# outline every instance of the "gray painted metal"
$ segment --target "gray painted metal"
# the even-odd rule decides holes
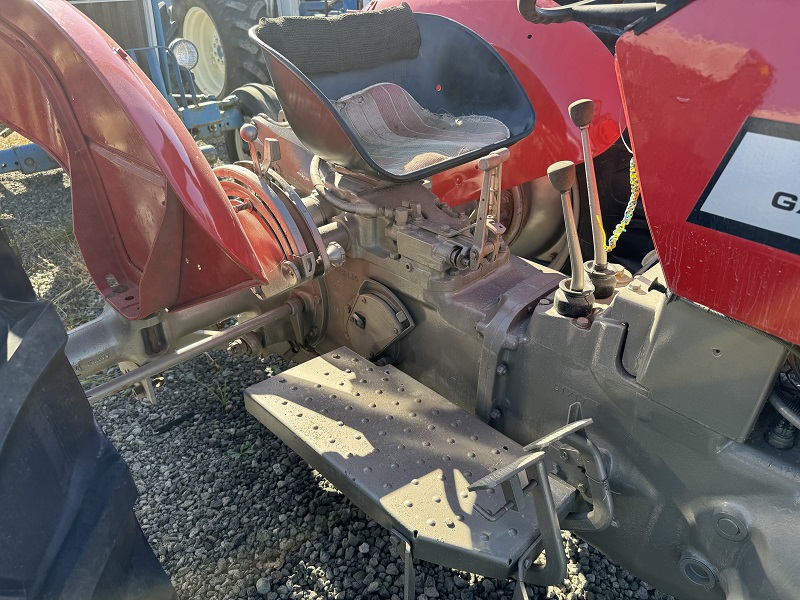
[[[183,310],[174,312],[163,312],[149,318],[135,321],[128,320],[106,303],[103,311],[99,317],[70,331],[66,348],[66,353],[78,377],[85,377],[125,361],[143,365],[154,359],[145,346],[143,331],[152,327],[160,327],[171,351],[181,347],[180,341],[187,336],[232,316],[241,315],[243,319],[253,317],[283,303],[283,299],[277,299],[270,302],[262,302],[248,289]]]
[[[642,386],[659,392],[653,395],[653,400],[706,427],[738,442],[746,441],[763,407],[763,399],[767,397],[774,383],[774,377],[756,376],[777,372],[785,361],[786,351],[779,343],[755,330],[709,314],[690,303],[667,300],[656,313],[651,343],[642,354],[637,379]]]
[[[345,334],[348,311],[363,281],[374,280],[391,287],[418,325],[392,347],[400,369],[467,411],[478,413],[504,434],[524,445],[561,427],[570,406],[579,401],[586,417],[594,420],[590,434],[603,459],[614,504],[614,522],[602,532],[583,531],[579,534],[654,586],[683,599],[718,600],[725,598],[797,598],[800,582],[793,556],[797,516],[796,497],[800,448],[783,451],[772,448],[762,439],[775,413],[764,402],[785,354],[781,347],[766,338],[696,307],[679,307],[649,284],[664,277],[657,265],[617,290],[611,298],[598,300],[585,324],[556,314],[551,294],[561,275],[511,256],[483,266],[477,271],[449,270],[436,258],[435,244],[463,239],[434,235],[428,218],[443,218],[426,190],[412,185],[369,193],[369,202],[389,208],[411,198],[422,206],[422,218],[399,225],[384,219],[335,218],[349,234],[348,261],[325,278],[331,291],[331,322],[319,349],[330,350],[350,343]],[[687,578],[685,555],[710,566],[718,584],[711,590]],[[734,516],[750,534],[737,541],[725,536],[734,526],[717,526],[722,514]],[[579,455],[573,448],[563,447],[578,485]],[[589,502],[575,514],[590,510]]]
[[[197,344],[163,356],[143,366],[129,371],[118,377],[90,389],[87,393],[88,401],[93,404],[106,397],[140,381],[146,381],[150,377],[185,361],[217,347],[222,344],[233,340],[244,334],[264,326],[274,323],[292,315],[295,309],[293,305],[287,302],[279,307],[236,325],[209,338]]]
[[[468,491],[469,484],[525,455],[521,446],[392,366],[378,367],[346,348],[340,348],[247,389],[246,408],[380,524],[401,534],[412,543],[414,557],[493,577],[512,577],[519,557],[541,536],[534,511],[510,512],[493,523],[475,512],[475,503],[496,512],[506,503],[503,495],[492,490]],[[549,478],[558,515],[563,515],[571,506],[575,490],[557,479]]]

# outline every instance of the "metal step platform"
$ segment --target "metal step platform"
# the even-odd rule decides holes
[[[495,578],[517,576],[519,557],[537,557],[545,540],[560,539],[556,517],[565,517],[575,496],[575,489],[557,478],[549,477],[548,487],[526,479],[524,470],[539,459],[524,451],[523,447],[392,366],[379,367],[346,348],[340,348],[246,389],[246,409],[331,482],[373,519],[406,539],[415,558]],[[535,499],[522,507],[511,501],[502,480],[517,476],[521,472],[522,487],[552,490],[548,535],[542,536],[536,514],[543,504]],[[489,488],[469,492],[468,487],[479,480],[490,481]],[[500,515],[493,521],[485,515]],[[545,473],[542,461],[539,473]],[[523,466],[515,470],[512,463]]]

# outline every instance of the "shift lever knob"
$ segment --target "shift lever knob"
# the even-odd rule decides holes
[[[579,128],[584,128],[590,125],[594,116],[594,102],[590,99],[582,99],[569,104],[568,111],[571,119],[575,126]]]
[[[576,182],[576,169],[574,164],[570,161],[562,161],[552,164],[547,170],[547,174],[550,181],[554,188],[562,194],[568,191],[571,191]]]
[[[261,174],[261,168],[256,149],[255,142],[258,137],[258,128],[252,123],[245,123],[240,128],[239,133],[242,140],[248,144],[248,151],[250,155],[253,166],[254,173]]]

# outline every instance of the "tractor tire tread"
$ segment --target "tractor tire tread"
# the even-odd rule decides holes
[[[270,84],[248,84],[233,91],[239,98],[239,106],[243,117],[246,123],[252,117],[260,113],[265,113],[271,118],[276,120],[281,107],[274,89]],[[242,143],[238,131],[233,130],[225,132],[225,144],[229,162],[234,162],[236,159],[237,145]]]
[[[229,95],[236,88],[249,83],[268,83],[270,79],[266,66],[257,46],[249,40],[248,30],[258,22],[260,18],[266,16],[266,6],[263,0],[252,0],[245,2],[238,0],[178,0],[174,3],[175,19],[179,24],[179,31],[182,31],[183,18],[190,7],[198,6],[208,12],[217,27],[226,55],[226,79],[222,97]]]
[[[55,309],[49,302],[37,300],[19,260],[11,251],[5,235],[0,235],[0,333],[0,397],[0,531],[4,540],[0,547],[0,598],[51,598],[101,600],[112,598],[119,600],[177,600],[175,591],[138,524],[133,509],[137,493],[134,480],[124,460],[98,426],[85,394],[64,351],[67,335]]]

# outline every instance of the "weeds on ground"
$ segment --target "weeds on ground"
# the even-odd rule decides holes
[[[191,378],[197,383],[208,391],[212,397],[216,399],[222,407],[223,409],[227,409],[229,404],[229,398],[227,386],[227,381],[223,380],[221,384],[216,384],[214,387],[195,378]]]
[[[228,404],[228,398],[227,381],[223,380],[222,385],[216,385],[216,391],[212,393],[217,399],[223,408],[227,408]]]
[[[251,442],[247,441],[242,443],[238,449],[232,448],[227,451],[229,455],[238,458],[243,458],[251,455],[255,452]]]

